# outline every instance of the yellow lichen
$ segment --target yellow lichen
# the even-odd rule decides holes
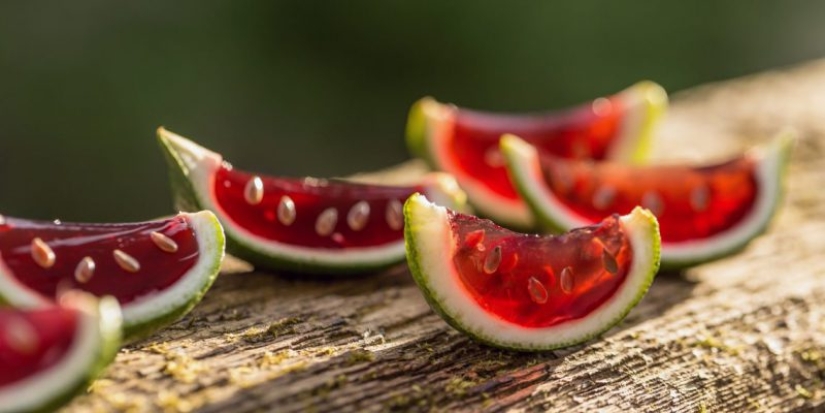
[[[466,395],[467,390],[477,385],[474,381],[463,378],[457,377],[449,381],[444,390],[451,394],[458,397],[462,397]]]
[[[350,352],[347,359],[346,364],[348,365],[352,365],[366,362],[370,362],[374,360],[374,354],[367,350],[361,350],[357,349]]]
[[[195,360],[181,351],[177,351],[173,352],[168,352],[166,355],[167,360],[163,372],[183,383],[189,384],[195,382],[199,375],[206,370],[205,366],[201,363]]]
[[[806,399],[811,399],[813,398],[813,394],[809,390],[802,386],[798,384],[797,384],[794,389],[798,395]]]
[[[181,398],[179,394],[175,392],[165,390],[161,390],[158,394],[156,406],[166,413],[183,413],[190,412],[197,407],[185,399]]]
[[[274,353],[270,351],[266,351],[258,360],[258,366],[261,368],[265,368],[273,366],[277,366],[286,360],[294,356],[295,352],[291,350],[284,350]]]

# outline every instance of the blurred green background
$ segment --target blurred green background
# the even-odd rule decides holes
[[[408,106],[426,94],[471,107],[501,110],[519,110],[561,107],[620,90],[643,77],[658,81],[670,91],[825,56],[825,2],[725,2],[604,2],[362,1],[161,1],[121,2],[97,1],[4,2],[0,7],[0,212],[8,215],[78,221],[140,220],[171,213],[165,168],[153,134],[160,124],[221,152],[239,168],[279,175],[340,175],[390,166],[407,158],[402,136]]]

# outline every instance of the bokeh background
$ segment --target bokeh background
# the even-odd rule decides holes
[[[578,1],[574,2],[398,1],[157,1],[123,2],[94,0],[9,2],[0,4],[0,212],[8,215],[78,221],[140,220],[171,213],[165,167],[153,134],[160,124],[220,151],[239,168],[279,175],[337,176],[391,166],[408,158],[402,137],[408,105],[425,94],[471,107],[498,110],[559,108],[619,90],[644,77],[657,81],[670,91],[825,56],[825,2],[712,1],[686,2],[641,1],[637,2]]]

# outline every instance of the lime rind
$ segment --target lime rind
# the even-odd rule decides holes
[[[427,141],[428,128],[427,107],[438,103],[431,97],[424,97],[415,102],[411,107],[408,116],[405,133],[407,146],[409,151],[413,156],[425,160],[431,168],[436,169],[436,167],[432,162],[432,157],[428,154]]]
[[[211,286],[219,273],[225,250],[225,239],[222,227],[216,216],[207,210],[195,213],[187,213],[183,214],[193,227],[199,250],[199,258],[196,264],[185,273],[170,287],[138,298],[122,306],[124,335],[125,340],[129,342],[143,338],[178,319],[190,311],[202,298]],[[0,302],[20,308],[31,308],[52,305],[50,300],[18,282],[9,268],[0,259]]]
[[[784,198],[784,182],[792,149],[796,140],[796,132],[787,129],[773,139],[769,145],[754,149],[750,156],[757,160],[756,173],[758,193],[751,213],[734,227],[709,239],[675,244],[671,243],[666,244],[662,254],[663,268],[676,269],[699,264],[728,256],[743,250],[752,240],[766,231]]]
[[[643,164],[647,163],[656,129],[668,106],[668,96],[663,87],[652,81],[645,80],[639,82],[619,93],[618,98],[627,112],[623,120],[620,135],[612,146],[606,159],[632,164]]]
[[[783,198],[783,181],[795,135],[791,130],[780,134],[770,145],[757,150],[752,155],[757,161],[756,174],[758,193],[751,213],[735,226],[721,233],[705,239],[678,243],[665,243],[662,248],[661,267],[668,269],[679,269],[725,257],[741,250],[753,239],[765,231]],[[502,138],[501,147],[511,180],[519,193],[536,216],[541,227],[548,231],[559,232],[590,224],[587,220],[571,211],[546,185],[539,163],[539,153],[533,146],[513,135],[507,135]]]
[[[169,165],[171,185],[177,208],[184,210],[196,210],[205,209],[213,211],[220,217],[227,237],[227,252],[263,268],[329,275],[341,275],[379,271],[404,261],[404,239],[380,246],[363,248],[327,249],[289,245],[260,237],[239,226],[226,216],[213,198],[212,187],[215,173],[223,161],[221,156],[161,127],[158,131],[158,138]],[[464,208],[466,197],[452,177],[446,174],[438,173],[424,179],[425,191],[451,207]]]
[[[451,160],[450,149],[447,144],[450,140],[445,137],[452,127],[457,110],[455,106],[441,103],[430,97],[426,97],[416,102],[410,112],[407,130],[407,142],[411,152],[427,162],[432,169],[446,172],[456,177],[461,187],[466,193],[470,203],[480,215],[492,218],[499,224],[513,229],[528,230],[535,226],[531,212],[521,200],[503,197],[489,190],[485,182],[464,173],[460,167]]]
[[[489,190],[482,177],[474,177],[465,173],[451,158],[446,135],[450,133],[457,111],[455,106],[438,102],[431,97],[425,97],[414,103],[409,112],[406,134],[407,146],[412,154],[425,160],[431,168],[449,173],[455,176],[462,188],[466,191],[470,203],[479,214],[492,219],[501,225],[522,231],[535,229],[538,223],[531,210],[522,200],[507,198]],[[618,93],[618,98],[627,112],[623,119],[620,133],[608,154],[609,159],[632,163],[643,163],[647,159],[655,130],[668,105],[667,94],[661,86],[651,81],[641,81]]]
[[[560,233],[573,228],[589,225],[590,222],[577,215],[567,213],[567,208],[545,185],[540,165],[538,152],[536,148],[513,134],[505,134],[501,139],[500,146],[511,180],[517,191],[536,216],[539,227],[548,232]]]
[[[197,241],[199,256],[197,263],[169,288],[136,300],[123,306],[125,338],[130,342],[147,336],[184,316],[199,302],[211,287],[220,272],[221,265],[224,257],[226,240],[222,227],[216,216],[211,211],[200,211],[195,213],[184,214],[192,227]]]
[[[452,261],[455,251],[455,243],[447,210],[430,203],[424,196],[415,194],[405,204],[405,237],[407,241],[407,258],[412,275],[430,306],[451,326],[481,342],[501,348],[524,351],[536,351],[549,350],[581,343],[599,335],[620,321],[643,297],[651,284],[659,267],[660,243],[657,220],[649,211],[638,208],[628,215],[621,218],[622,225],[629,238],[634,253],[626,281],[612,297],[585,318],[545,328],[528,328],[516,325],[487,312],[472,298],[461,281]]]
[[[21,381],[0,389],[0,412],[48,412],[55,411],[87,388],[92,381],[113,361],[120,347],[121,341],[122,321],[120,309],[116,300],[110,297],[105,297],[98,300],[84,294],[66,305],[78,307],[81,311],[77,335],[72,345],[59,363],[49,369],[36,374]]]

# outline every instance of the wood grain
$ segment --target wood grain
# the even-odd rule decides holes
[[[793,68],[705,86],[676,94],[654,151],[658,160],[710,160],[761,143],[786,126],[795,127],[801,136],[793,154],[784,206],[768,233],[737,256],[679,273],[660,274],[649,294],[627,319],[600,339],[568,349],[539,354],[500,351],[477,344],[453,330],[430,311],[403,265],[385,274],[349,279],[321,279],[253,272],[247,264],[230,258],[218,283],[191,315],[149,339],[127,347],[89,393],[76,399],[65,411],[201,411],[205,412],[300,411],[601,411],[608,412],[825,411],[825,190],[825,60]],[[403,179],[421,172],[422,165],[411,161],[378,179]]]

